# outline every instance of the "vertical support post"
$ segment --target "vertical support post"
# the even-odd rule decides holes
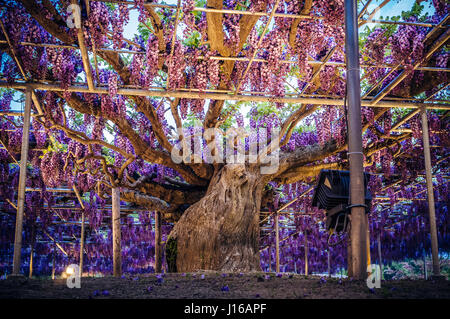
[[[156,273],[160,273],[162,269],[162,259],[161,238],[161,214],[158,210],[155,213],[155,271]]]
[[[327,250],[328,256],[327,255],[328,263],[328,277],[331,278],[331,270],[330,255],[330,251],[329,249]]]
[[[280,271],[280,256],[279,243],[280,245],[279,236],[279,215],[277,211],[275,214],[275,223],[276,249],[276,272],[279,273]]]
[[[83,266],[85,238],[85,217],[84,213],[85,207],[84,205],[81,197],[76,186],[74,185],[73,184],[73,189],[79,202],[82,209],[81,229],[80,242],[80,255],[79,264],[80,272],[80,276],[82,276],[83,272]]]
[[[85,219],[84,210],[82,211],[81,226],[80,247],[80,257],[79,261],[80,277],[82,277],[83,273],[83,267],[84,255],[85,237]]]
[[[423,143],[425,162],[426,181],[427,185],[427,191],[429,215],[432,255],[433,267],[433,276],[440,276],[440,268],[439,264],[437,230],[435,212],[435,206],[432,179],[431,165],[430,146],[429,139],[428,122],[426,110],[424,107],[421,111],[422,132],[423,136]]]
[[[346,35],[345,40],[347,75],[348,126],[348,154],[350,170],[350,194],[351,216],[351,236],[352,258],[353,278],[360,280],[365,279],[367,274],[366,225],[364,190],[362,139],[361,108],[361,102],[359,52],[357,13],[357,0],[345,0],[345,31]]]
[[[26,92],[23,129],[21,152],[20,169],[19,179],[18,196],[17,212],[15,230],[14,255],[13,258],[13,268],[12,275],[15,276],[20,275],[21,256],[22,240],[23,219],[25,199],[26,173],[27,163],[27,159],[29,144],[30,117],[31,115],[31,103],[32,93],[31,88],[27,87]]]
[[[307,232],[305,229],[304,236],[304,240],[305,256],[305,276],[308,276],[308,247],[307,236]]]
[[[120,277],[122,273],[122,267],[121,244],[121,240],[120,217],[120,192],[119,188],[112,188],[112,224],[113,246],[113,275],[116,277]]]
[[[53,245],[52,258],[52,280],[56,279],[55,278],[55,261],[56,247],[56,243],[55,241]]]
[[[378,246],[378,256],[380,268],[381,274],[381,279],[384,280],[383,262],[382,258],[381,249],[381,236],[382,235],[378,234],[378,240],[377,238]]]
[[[31,237],[30,250],[30,255],[29,272],[29,277],[31,280],[33,273],[33,257],[34,253],[35,237],[36,235],[35,230],[35,226],[33,222],[32,229]]]

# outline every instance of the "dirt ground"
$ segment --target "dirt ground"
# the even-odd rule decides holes
[[[296,299],[351,298],[412,299],[435,298],[450,299],[450,280],[413,280],[381,281],[381,288],[369,289],[364,282],[358,282],[347,279],[320,277],[283,274],[281,278],[272,273],[226,274],[207,272],[208,273],[174,274],[168,274],[158,277],[154,274],[149,275],[113,277],[81,278],[81,289],[67,287],[65,279],[8,279],[0,281],[0,298],[39,299],[55,298],[89,299],[129,298],[134,299],[159,298],[217,299],[221,298],[244,299]]]

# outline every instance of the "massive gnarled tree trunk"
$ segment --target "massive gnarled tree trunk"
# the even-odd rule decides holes
[[[188,208],[177,223],[169,236],[171,244],[167,250],[168,257],[175,261],[176,269],[172,268],[171,271],[186,272],[201,269],[228,271],[255,271],[260,269],[259,258],[259,213],[264,184],[258,169],[247,167],[243,164],[228,164],[218,171],[213,177],[205,196],[198,202]]]

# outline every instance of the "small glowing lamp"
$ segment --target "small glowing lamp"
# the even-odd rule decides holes
[[[66,273],[70,275],[74,274],[74,269],[70,266],[66,268]]]

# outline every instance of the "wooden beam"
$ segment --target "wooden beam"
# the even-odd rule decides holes
[[[432,181],[432,175],[431,171],[432,167],[431,162],[430,149],[428,127],[428,121],[427,117],[426,110],[422,110],[421,112],[423,143],[425,162],[426,181],[427,187],[427,192],[428,202],[430,230],[432,252],[433,268],[433,276],[440,276],[439,254],[438,247],[437,231],[435,211],[434,191]]]
[[[177,98],[202,99],[224,100],[245,101],[265,102],[270,101],[284,103],[300,103],[318,105],[329,105],[344,106],[344,99],[334,98],[291,97],[281,97],[237,94],[239,95],[219,93],[210,93],[178,91],[152,90],[120,88],[118,94],[128,96],[172,97]],[[395,100],[389,100],[379,101],[376,105],[372,105],[371,100],[361,100],[361,105],[384,108],[408,108],[415,109],[423,107],[430,109],[435,109],[450,110],[450,104],[437,103],[409,102],[403,102]],[[31,83],[33,84],[19,83],[11,83],[0,81],[0,87],[24,90],[28,86],[36,90],[43,90],[59,92],[65,91],[59,85],[55,84]],[[66,90],[70,92],[108,94],[108,88],[96,88],[92,93],[86,85],[72,85]]]
[[[433,45],[423,58],[414,64],[412,70],[408,70],[404,70],[394,79],[377,94],[372,100],[372,105],[374,105],[381,101],[386,95],[406,78],[411,72],[411,71],[416,69],[419,65],[428,60],[442,45],[446,43],[446,42],[450,37],[450,27],[446,32],[439,37],[439,38]],[[429,34],[438,29],[436,28],[429,32]]]
[[[96,65],[96,69],[98,74],[98,66],[96,61],[97,57],[96,51],[105,52],[114,52],[120,54],[135,54],[146,55],[145,51],[121,50],[106,48],[95,49],[93,44],[94,61]],[[76,46],[45,43],[19,42],[19,45],[28,46],[60,48],[64,48],[74,50],[79,50],[80,48]],[[363,63],[359,66],[363,68],[388,68],[392,69],[394,68],[398,69],[399,68],[403,69],[408,66],[402,65],[394,65],[386,63],[379,63],[375,64],[369,63]],[[246,62],[250,61],[251,58],[230,56],[231,57],[219,56],[212,56],[208,58],[212,60],[229,61],[237,61]],[[450,72],[450,68],[446,68],[431,66],[420,66],[415,69],[417,70],[435,72]],[[344,62],[329,61],[324,64],[327,66],[333,66],[342,68],[346,66]],[[296,64],[299,62],[295,60],[279,60],[278,62],[285,64]],[[320,65],[324,62],[313,60],[307,60],[306,63],[312,65]],[[255,58],[252,62],[257,62],[268,63],[268,60],[259,58]],[[196,59],[204,59],[204,56],[200,55]],[[0,43],[8,43],[4,40],[0,40]],[[186,90],[193,90],[190,88]],[[230,92],[234,91],[228,90]]]
[[[80,276],[82,276],[83,272],[83,264],[84,254],[85,234],[85,217],[84,213],[85,207],[77,188],[76,185],[73,185],[73,189],[79,202],[82,209],[81,229],[80,242],[80,255],[79,260]]]
[[[29,87],[26,91],[25,110],[22,139],[19,179],[17,213],[15,231],[14,253],[13,262],[13,268],[12,275],[20,275],[21,254],[22,244],[22,238],[23,220],[25,200],[26,173],[27,167],[27,159],[29,144],[29,139],[30,121],[32,92]]]
[[[88,52],[85,45],[83,28],[81,18],[80,16],[80,28],[77,28],[77,35],[79,47],[82,59],[83,67],[85,72],[89,90],[92,92],[94,91],[94,85],[91,68],[89,58]],[[79,5],[79,4],[78,0],[72,0],[72,4],[74,4]]]
[[[56,242],[56,240],[45,230],[43,230],[44,233],[49,239],[53,241],[56,247],[61,250],[61,252],[67,256],[68,256],[68,254],[60,244]]]
[[[325,66],[326,64],[331,58],[335,52],[337,48],[337,46],[335,46],[335,47],[331,49],[325,57],[324,57],[322,62],[314,73],[311,78],[302,89],[301,94],[305,93],[308,88],[311,84],[320,74],[320,73]]]

